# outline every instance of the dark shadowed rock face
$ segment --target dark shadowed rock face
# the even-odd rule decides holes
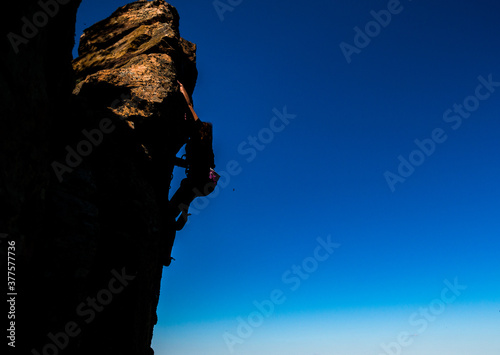
[[[195,45],[181,38],[179,32],[179,16],[175,8],[161,0],[149,1],[142,0],[127,5],[85,31],[80,41],[79,57],[71,62],[75,18],[79,0],[64,5],[45,28],[16,54],[7,42],[0,84],[6,96],[2,97],[5,117],[1,146],[3,169],[0,192],[3,201],[0,233],[7,233],[18,242],[19,274],[20,281],[18,347],[25,354],[58,348],[59,354],[130,354],[149,355],[159,295],[163,254],[176,235],[171,221],[165,215],[174,157],[187,139],[184,100],[178,91],[177,80],[182,81],[189,92],[194,90],[197,78]],[[15,16],[5,23],[15,30],[20,26],[19,18],[27,15],[23,7],[16,5]],[[25,1],[27,8],[37,12],[37,1]]]

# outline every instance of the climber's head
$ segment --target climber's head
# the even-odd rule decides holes
[[[202,126],[200,129],[200,136],[202,140],[208,139],[211,140],[212,138],[212,124],[208,122],[202,122]]]

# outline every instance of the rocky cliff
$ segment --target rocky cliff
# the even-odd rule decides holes
[[[2,242],[2,254],[6,251],[5,240],[15,241],[17,262],[16,299],[16,349],[25,354],[152,354],[151,343],[159,294],[162,265],[175,236],[174,222],[165,216],[175,155],[186,141],[185,101],[178,91],[177,79],[192,93],[197,79],[195,45],[181,38],[179,32],[179,16],[175,8],[161,0],[135,2],[118,9],[108,18],[87,29],[80,40],[79,57],[71,62],[75,19],[80,0],[26,1],[16,2],[12,13],[2,15],[4,52],[0,82],[2,93],[2,129],[0,133],[2,172],[0,184],[1,211],[0,232],[9,235]]]

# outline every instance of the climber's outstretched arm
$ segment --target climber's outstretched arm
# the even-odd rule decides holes
[[[195,121],[196,121],[199,119],[195,111],[194,112],[193,104],[189,96],[189,95],[183,85],[183,84],[178,81],[177,81],[179,85],[181,93],[182,93],[190,109],[192,115]]]

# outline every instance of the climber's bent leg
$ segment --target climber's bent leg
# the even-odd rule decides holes
[[[214,190],[215,184],[208,182],[205,180],[195,180],[191,178],[187,178],[182,180],[180,187],[175,193],[170,202],[171,216],[178,219],[175,222],[175,227],[177,231],[181,230],[186,223],[189,215],[188,210],[191,203],[197,197],[209,195]]]
[[[186,223],[189,215],[187,209],[185,210],[183,210],[181,214],[175,222],[175,227],[176,231],[178,231],[182,230]]]
[[[186,211],[186,214],[189,206],[196,196],[193,185],[190,180],[186,178],[187,179],[183,179],[180,186],[171,199],[169,204],[170,206],[170,213],[175,219],[181,212]]]

